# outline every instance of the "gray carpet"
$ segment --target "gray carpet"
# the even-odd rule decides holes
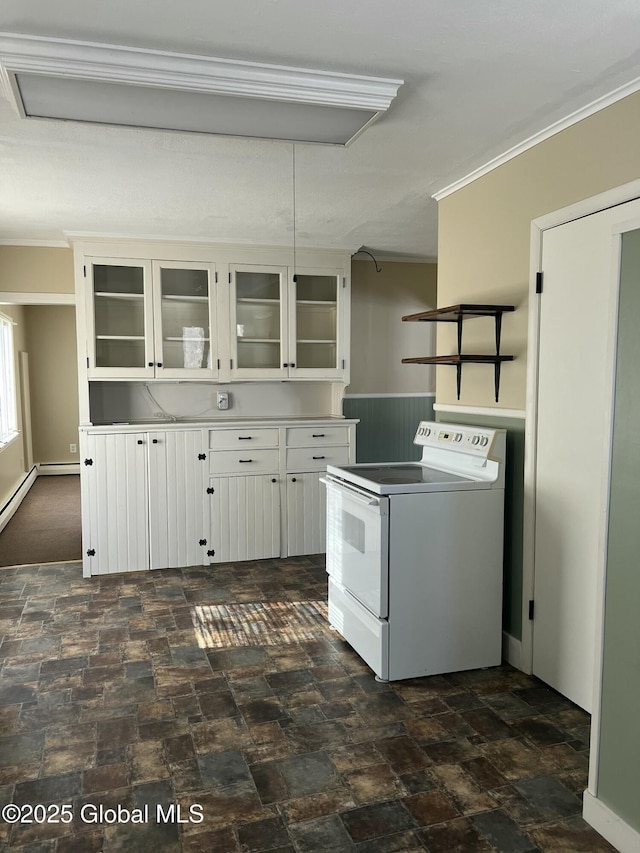
[[[0,534],[0,566],[7,566],[75,561],[81,559],[80,475],[39,476],[17,511]]]

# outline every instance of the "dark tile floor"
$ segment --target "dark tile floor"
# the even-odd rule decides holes
[[[21,823],[0,822],[0,850],[61,853],[206,851],[210,853],[395,853],[426,850],[437,853],[613,850],[581,818],[581,793],[587,782],[589,716],[543,685],[509,666],[386,684],[376,682],[368,668],[325,622],[326,578],[322,558],[298,559],[98,577],[83,580],[79,564],[19,567],[0,570],[0,807],[15,803]]]

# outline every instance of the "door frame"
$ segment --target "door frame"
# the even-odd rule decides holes
[[[531,224],[530,251],[528,327],[528,354],[526,392],[523,531],[523,580],[521,658],[521,670],[532,674],[533,664],[533,625],[529,618],[529,601],[534,598],[535,564],[535,519],[538,399],[538,377],[540,337],[540,302],[536,293],[537,272],[541,272],[543,237],[546,230],[640,198],[640,180],[636,180],[534,219]],[[598,606],[595,621],[595,637],[594,674],[591,737],[591,755],[588,790],[594,794],[597,789],[597,761],[599,741],[604,630],[604,601],[605,567],[603,562],[598,571]],[[605,403],[606,410],[610,413],[606,427],[606,453],[610,458],[612,438],[617,325],[617,311],[613,311],[608,321],[607,336],[607,371],[611,379]],[[611,281],[619,274],[619,255],[612,252]],[[609,476],[601,485],[604,490],[604,506],[608,504]],[[615,229],[612,233],[612,244],[616,234]]]

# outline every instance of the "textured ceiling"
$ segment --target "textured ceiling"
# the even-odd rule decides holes
[[[640,76],[640,4],[635,0],[529,0],[525,3],[512,0],[290,0],[135,0],[4,0],[0,6],[0,31],[39,35],[403,79],[405,83],[390,111],[347,148],[296,144],[296,244],[354,249],[362,245],[379,254],[421,258],[437,255],[437,206],[431,195],[558,120]],[[8,102],[0,97],[0,240],[62,240],[65,230],[280,245],[293,242],[292,145],[285,143],[46,121],[19,119]]]

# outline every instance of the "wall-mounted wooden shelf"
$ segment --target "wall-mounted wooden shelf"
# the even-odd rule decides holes
[[[460,399],[462,366],[467,363],[494,364],[495,401],[498,402],[499,394],[501,364],[506,361],[514,360],[514,355],[500,355],[501,326],[503,313],[515,311],[515,305],[461,304],[443,308],[403,316],[401,320],[411,322],[448,322],[457,324],[457,353],[452,355],[410,358],[402,359],[402,363],[433,364],[455,365],[457,374],[457,398]],[[495,338],[496,350],[495,354],[462,354],[462,325],[464,320],[478,317],[493,317],[495,322]]]

